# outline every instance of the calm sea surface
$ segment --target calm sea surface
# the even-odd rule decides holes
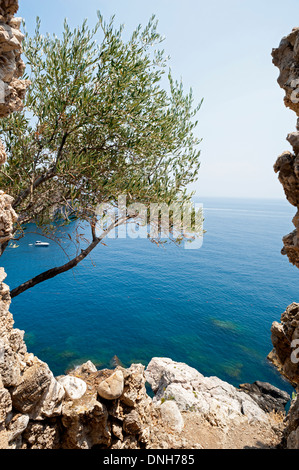
[[[41,284],[13,299],[11,308],[17,328],[25,330],[28,349],[50,365],[55,375],[63,374],[68,368],[90,359],[99,367],[107,367],[115,354],[126,367],[135,361],[145,364],[154,356],[164,356],[189,364],[205,375],[215,375],[235,385],[256,380],[267,381],[288,391],[292,390],[265,358],[271,349],[270,328],[273,321],[280,319],[280,315],[291,302],[299,300],[298,284],[299,270],[289,264],[288,259],[280,254],[282,236],[292,230],[291,219],[296,210],[283,200],[200,199],[204,203],[205,227],[206,232],[202,248],[198,250],[188,250],[170,245],[160,248],[143,239],[128,239],[108,240],[107,246],[99,246],[92,255],[92,260],[85,261],[72,271]],[[54,242],[47,248],[38,248],[28,245],[41,238],[35,234],[28,234],[17,249],[8,248],[1,261],[8,275],[6,282],[13,288],[43,271],[66,262],[64,252]]]

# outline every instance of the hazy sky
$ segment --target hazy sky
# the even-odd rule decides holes
[[[295,130],[296,120],[295,114],[283,106],[283,92],[277,84],[278,70],[272,63],[271,50],[279,44],[281,38],[289,33],[294,26],[299,26],[299,0],[208,0],[150,0],[20,0],[19,16],[25,18],[27,30],[32,32],[37,14],[42,19],[42,32],[61,33],[63,18],[67,17],[71,26],[75,26],[87,17],[92,27],[96,20],[95,12],[99,9],[106,19],[115,14],[117,23],[124,23],[129,33],[140,23],[145,25],[153,12],[159,20],[159,32],[165,36],[164,49],[171,57],[170,65],[176,78],[182,78],[187,90],[191,85],[197,102],[203,97],[204,102],[199,115],[198,137],[203,137],[200,175],[195,187],[198,196],[258,197],[273,198],[284,197],[283,190],[273,171],[274,160],[282,151],[290,149],[285,135]]]

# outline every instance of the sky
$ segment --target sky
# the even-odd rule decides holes
[[[290,33],[293,27],[299,26],[299,0],[205,0],[84,0],[19,0],[20,6],[18,15],[25,19],[27,30],[31,33],[34,29],[36,15],[42,19],[42,32],[60,34],[65,17],[73,28],[87,18],[91,27],[96,23],[96,11],[100,10],[106,20],[115,14],[115,24],[125,24],[125,31],[132,32],[138,24],[146,25],[151,15],[155,14],[159,22],[158,31],[166,37],[163,47],[171,58],[169,64],[176,79],[182,78],[186,91],[192,87],[196,103],[204,99],[198,118],[197,137],[202,138],[199,179],[190,189],[195,190],[198,197],[285,198],[283,190],[272,167],[281,152],[292,149],[286,139],[287,134],[296,130],[296,114],[284,107],[283,100],[284,93],[277,84],[278,70],[272,63],[271,50],[279,45],[281,38]]]

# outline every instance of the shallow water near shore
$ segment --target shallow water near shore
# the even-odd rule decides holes
[[[298,288],[299,272],[280,252],[282,245],[281,237],[292,230],[291,220],[296,210],[284,200],[224,199],[203,198],[205,235],[202,248],[195,250],[188,250],[170,245],[160,248],[144,239],[129,239],[108,240],[105,246],[100,246],[92,253],[92,260],[86,260],[73,270],[41,284],[13,299],[11,307],[16,327],[26,331],[25,337],[29,351],[48,363],[55,375],[62,374],[71,367],[90,359],[99,367],[110,367],[114,354],[127,367],[133,362],[148,363],[153,356],[170,357],[174,360],[187,363],[205,375],[214,375],[237,386],[242,382],[267,381],[278,387],[291,392],[291,388],[265,358],[272,348],[270,327],[274,320],[280,321],[280,315],[291,302],[299,301]],[[29,246],[39,237],[35,234],[27,234],[16,249],[8,248],[1,259],[8,276],[6,282],[12,288],[45,270],[67,262],[62,249],[52,242],[48,248]]]

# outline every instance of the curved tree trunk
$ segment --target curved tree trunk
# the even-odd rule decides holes
[[[52,278],[73,268],[77,266],[82,260],[86,258],[95,247],[105,238],[108,233],[116,227],[126,222],[132,217],[126,216],[110,225],[103,233],[100,237],[93,236],[93,240],[87,248],[81,251],[81,253],[63,265],[56,267],[50,269],[42,273],[23,283],[10,292],[11,298],[15,297],[38,284]]]

